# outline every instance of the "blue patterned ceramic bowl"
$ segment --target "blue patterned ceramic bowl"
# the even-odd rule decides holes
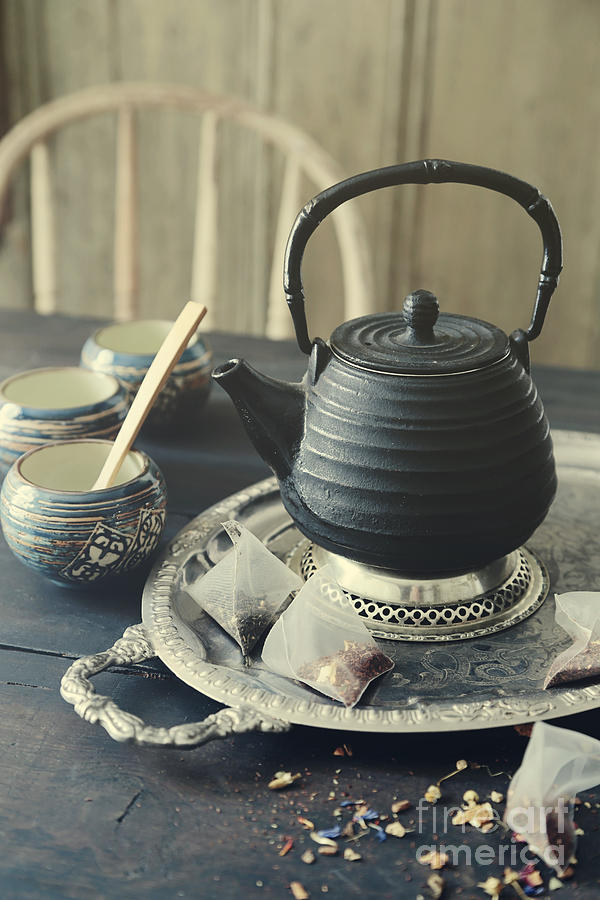
[[[115,437],[128,411],[129,399],[126,391],[114,376],[89,371],[78,367],[54,367],[29,370],[13,376],[0,383],[0,478],[4,475],[13,462],[26,451],[50,442],[87,438],[110,439]]]
[[[130,392],[133,399],[155,355],[172,326],[172,321],[156,320],[140,320],[124,323],[115,323],[99,329],[84,344],[81,355],[81,366],[116,376]],[[192,337],[155,403],[144,426],[156,429],[168,429],[181,426],[190,426],[199,421],[199,413],[208,396],[211,384],[212,352],[200,335],[196,334]]]
[[[156,464],[145,454],[136,450],[130,451],[119,472],[115,486],[102,490],[91,490],[112,445],[110,441],[82,440],[47,445],[30,451],[16,461],[6,475],[0,496],[0,515],[5,538],[13,553],[24,563],[55,582],[70,584],[94,584],[104,579],[129,573],[146,561],[159,544],[165,522],[166,490],[163,478]]]

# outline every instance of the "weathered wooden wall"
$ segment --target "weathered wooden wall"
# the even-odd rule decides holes
[[[532,350],[536,362],[600,368],[600,166],[596,149],[600,139],[600,4],[592,0],[269,0],[1,0],[3,121],[11,123],[41,102],[85,86],[115,80],[173,81],[241,96],[305,129],[337,159],[347,173],[432,155],[502,168],[536,184],[552,199],[565,235],[565,271],[543,333]],[[356,201],[368,227],[376,282],[373,310],[398,308],[407,291],[423,286],[437,293],[444,309],[477,315],[510,330],[528,323],[542,251],[537,228],[519,207],[499,195],[456,185],[390,190]],[[67,312],[110,313],[115,122],[108,117],[67,129],[54,143],[53,155],[57,168],[61,304]],[[140,183],[143,311],[168,316],[178,311],[188,291],[198,122],[181,115],[148,113],[141,117]],[[223,198],[218,319],[219,326],[259,333],[264,327],[275,195],[280,172],[275,157],[232,130],[225,142],[222,165],[231,172]],[[25,306],[31,303],[26,185],[23,176],[16,184],[0,247],[0,305]],[[327,332],[343,317],[333,232],[325,229],[310,243],[306,279],[311,299],[309,319],[314,331]]]

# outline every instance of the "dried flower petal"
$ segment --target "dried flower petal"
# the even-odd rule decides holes
[[[346,823],[341,832],[341,836],[348,838],[354,838],[354,822],[351,820]]]
[[[558,878],[556,876],[552,876],[549,881],[548,888],[553,891],[561,888],[564,886],[562,881]]]
[[[285,842],[283,846],[279,852],[279,856],[284,856],[293,848],[294,842],[292,838],[285,836]]]
[[[337,845],[332,846],[328,845],[324,845],[319,847],[318,852],[320,855],[329,856],[333,856],[337,855],[338,851]]]
[[[295,900],[309,900],[310,896],[309,894],[301,883],[296,881],[292,881],[289,886],[293,896]]]
[[[354,820],[358,821],[362,820],[366,822],[370,822],[379,819],[380,815],[378,812],[372,809],[365,805],[356,808],[354,816]]]
[[[293,774],[290,772],[281,771],[275,773],[273,779],[269,782],[268,787],[273,790],[277,790],[288,786],[292,784],[301,777],[300,773]]]
[[[337,849],[337,842],[327,837],[322,836],[317,832],[314,831],[310,833],[311,839],[316,843],[320,845],[334,847]]]
[[[459,825],[470,824],[485,832],[490,831],[494,826],[494,811],[489,802],[479,804],[472,802],[471,804],[456,812],[452,820],[452,824]]]
[[[301,824],[303,828],[313,831],[315,827],[313,822],[309,820],[302,816],[298,816],[297,821]]]
[[[369,827],[375,830],[377,839],[381,842],[385,841],[387,838],[385,833],[382,827],[376,824],[369,822]]]
[[[444,890],[444,879],[438,874],[434,872],[427,880],[427,885],[434,900],[439,900]]]
[[[448,856],[446,853],[442,853],[438,851],[430,851],[419,856],[419,863],[423,865],[429,865],[431,869],[436,870],[442,869],[448,862]]]
[[[408,800],[399,800],[401,801],[396,801],[391,804],[391,810],[393,814],[397,814],[406,810],[411,807],[411,802]]]
[[[308,849],[302,853],[301,857],[301,861],[307,864],[313,864],[316,859],[315,855],[312,850]]]
[[[385,829],[386,834],[387,834],[400,838],[404,837],[407,834],[406,829],[399,821],[394,821],[387,825]]]
[[[484,883],[478,883],[478,887],[481,887],[490,897],[494,898],[499,896],[503,888],[502,881],[498,878],[489,876]]]
[[[504,868],[504,884],[509,885],[519,880],[520,874],[514,870],[513,870],[508,867]]]
[[[333,755],[336,756],[346,756],[350,757],[353,755],[351,747],[346,744],[342,744],[344,745],[339,746],[334,750]]]
[[[341,827],[339,824],[330,829],[326,829],[320,830],[316,833],[321,837],[333,839],[339,837],[341,833]]]
[[[424,799],[431,804],[435,804],[442,797],[441,791],[438,785],[430,785],[424,795]]]
[[[345,860],[353,861],[357,861],[362,859],[361,855],[355,851],[351,848],[345,848],[343,856]]]

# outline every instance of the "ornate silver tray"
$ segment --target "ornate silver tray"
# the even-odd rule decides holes
[[[571,642],[554,621],[554,592],[600,589],[600,435],[557,431],[553,434],[559,475],[559,492],[548,517],[527,546],[544,561],[550,582],[548,599],[529,615],[506,630],[451,643],[379,641],[386,653],[395,660],[395,670],[372,683],[358,706],[350,710],[300,684],[269,672],[262,664],[259,649],[249,666],[245,666],[238,646],[193,601],[183,586],[215,564],[231,545],[220,524],[231,517],[242,522],[282,559],[290,559],[301,537],[281,504],[275,479],[266,480],[233,495],[199,515],[177,535],[156,562],[146,582],[142,602],[143,626],[134,626],[109,652],[77,661],[63,679],[62,694],[84,717],[100,721],[116,739],[190,747],[218,736],[251,729],[284,730],[291,724],[377,732],[431,732],[492,727],[564,716],[600,706],[600,683],[542,690],[543,679],[552,658]],[[198,724],[156,730],[120,710],[108,699],[95,696],[87,676],[113,663],[134,662],[156,654],[176,676],[198,691],[231,707]]]

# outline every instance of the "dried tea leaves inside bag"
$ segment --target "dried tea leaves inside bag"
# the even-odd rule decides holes
[[[302,580],[264,546],[258,538],[238,522],[231,520],[222,525],[233,543],[232,547],[214,567],[185,588],[192,597],[239,645],[246,658],[264,632],[273,622],[280,608],[292,592],[300,588]]]
[[[351,707],[357,703],[370,682],[380,675],[392,669],[394,664],[378,647],[340,586],[329,578],[325,569],[311,577],[302,588],[268,634],[262,653],[263,661],[272,671],[303,682],[318,691]]]
[[[600,592],[572,592],[556,596],[556,609],[555,620],[573,639],[573,644],[555,658],[546,676],[544,688],[573,681],[600,676]]]
[[[600,783],[600,741],[579,733],[538,722],[534,726],[521,766],[514,775],[508,790],[505,820],[509,827],[527,842],[532,850],[560,874],[567,868],[576,848],[576,837],[572,818],[573,802],[578,791],[588,789]]]

